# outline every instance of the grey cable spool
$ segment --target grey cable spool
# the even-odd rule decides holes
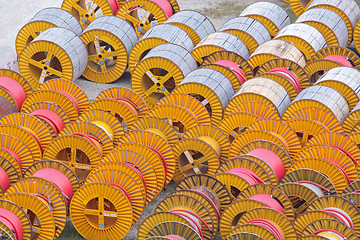
[[[347,115],[350,113],[350,108],[345,97],[342,96],[339,92],[332,88],[327,86],[317,85],[309,87],[302,91],[298,95],[284,113],[282,117],[284,119],[288,119],[289,115],[293,112],[301,108],[310,107],[322,108],[326,110],[331,112],[340,123],[342,123]]]
[[[250,52],[250,54],[254,52],[258,46],[267,41],[271,40],[270,34],[266,27],[259,21],[255,19],[248,17],[238,17],[231,19],[224,24],[220,29],[220,31],[227,32],[233,34],[242,40],[248,48]]]
[[[323,8],[313,8],[315,9],[310,9],[304,12],[296,21],[296,23],[305,23],[310,25],[314,27],[321,32],[326,40],[328,46],[332,45],[346,47],[348,42],[349,37],[347,27],[344,20],[336,13],[331,10]]]
[[[245,8],[239,16],[245,16],[253,18],[258,20],[263,23],[268,30],[271,36],[273,37],[283,28],[291,23],[290,18],[284,9],[277,5],[273,3],[267,2],[259,2],[252,4]]]
[[[73,15],[66,11],[60,8],[47,8],[41,10],[37,13],[34,16],[30,21],[21,28],[17,35],[16,40],[16,50],[18,55],[20,55],[21,51],[37,36],[42,32],[49,28],[54,27],[62,27],[71,30],[75,33],[80,36],[83,32],[80,24]]]
[[[323,75],[321,77],[314,85],[323,85],[328,86],[336,90],[345,97],[350,107],[351,111],[360,100],[360,72],[356,69],[348,67],[337,67],[329,70]]]
[[[174,88],[180,84],[183,81],[184,77],[197,68],[197,64],[190,52],[181,46],[169,43],[165,43],[157,46],[150,50],[148,54],[138,63],[133,72],[131,81],[132,89],[142,97],[148,104],[148,106],[152,106],[163,97],[170,94]]]
[[[314,27],[310,25],[302,23],[295,23],[290,25],[289,25],[284,28],[276,35],[274,39],[280,39],[294,43],[299,49],[301,49],[307,60],[311,60],[312,56],[314,56],[316,52],[323,48],[327,46],[326,40],[322,34]]]
[[[128,56],[131,50],[138,41],[137,35],[134,29],[127,21],[115,16],[103,16],[96,19],[89,25],[81,36],[82,40],[87,47],[87,50],[89,55],[89,59],[87,67],[83,75],[88,79],[95,82],[104,83],[110,83],[115,81],[121,77],[127,68],[128,60]]]
[[[167,24],[163,23],[165,24],[160,24],[153,27],[148,30],[140,40],[133,48],[130,53],[129,58],[129,69],[132,74],[135,67],[145,56],[151,49],[161,44],[168,43],[172,43],[181,46],[190,51],[195,47],[192,40],[188,33],[181,28],[175,25],[171,24]]]
[[[238,90],[229,102],[226,108],[232,109],[240,103],[247,101],[260,101],[265,104],[277,110],[280,117],[285,110],[289,106],[291,102],[290,97],[286,90],[282,85],[275,81],[269,78],[261,77],[255,77],[250,79],[241,85],[240,89]]]
[[[178,12],[170,17],[166,22],[164,23],[173,24],[180,27],[187,32],[192,39],[195,47],[204,37],[216,31],[215,27],[212,23],[207,17],[196,11],[190,10],[184,10]]]
[[[25,48],[19,57],[19,71],[30,83],[35,91],[38,87],[38,86],[48,79],[61,78],[71,81],[77,79],[82,75],[86,68],[88,59],[86,48],[82,40],[72,31],[64,28],[51,28],[44,31]]]
[[[208,56],[214,52],[224,50],[236,53],[245,59],[245,60],[249,58],[250,53],[246,45],[239,38],[232,34],[225,32],[215,32],[202,39],[198,45],[191,52],[195,59],[199,64],[202,64],[203,60]]]
[[[213,124],[218,124],[221,120],[223,115],[223,111],[228,102],[235,93],[234,89],[230,81],[226,77],[225,75],[216,70],[208,68],[200,68],[195,70],[188,74],[180,84],[174,89],[173,93],[181,93],[190,95],[198,99],[207,109],[211,117]]]
[[[256,73],[257,68],[266,62],[272,59],[279,58],[287,59],[293,61],[297,63],[302,67],[306,67],[306,59],[304,55],[293,43],[286,41],[278,39],[273,39],[262,44],[255,50],[248,60],[249,63]]]
[[[313,0],[308,6],[306,10],[309,10],[313,8],[326,8],[331,10],[335,12],[340,15],[340,16],[345,22],[347,26],[349,37],[348,44],[349,46],[352,40],[353,29],[354,29],[356,24],[360,17],[360,9],[356,1],[352,0],[340,0],[342,1],[336,0]]]

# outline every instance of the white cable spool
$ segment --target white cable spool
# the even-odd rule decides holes
[[[299,183],[299,184],[304,186],[308,188],[312,191],[319,197],[321,197],[325,195],[323,191],[322,192],[321,188],[313,184],[309,183]]]

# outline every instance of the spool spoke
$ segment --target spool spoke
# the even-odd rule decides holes
[[[103,196],[100,196],[99,198],[98,207],[100,212],[99,213],[99,225],[100,227],[104,227],[104,200]]]
[[[84,212],[85,215],[89,215],[98,216],[99,215],[99,211],[98,210],[90,209],[85,209]]]
[[[198,166],[199,165],[205,162],[207,162],[207,160],[206,156],[204,156],[200,158],[196,160],[195,161]]]
[[[86,10],[81,7],[80,5],[76,4],[73,5],[73,6],[79,13],[79,15],[81,15],[85,16],[87,14]],[[83,23],[80,21],[81,24],[85,24]]]
[[[98,55],[96,54],[92,55],[89,55],[88,57],[88,61],[95,61],[93,62],[98,61]]]
[[[101,65],[100,63],[101,71],[102,73],[106,73],[107,71],[107,69],[104,61],[100,61],[103,63]]]
[[[30,59],[29,63],[32,65],[37,67],[41,69],[43,68],[43,65],[39,62],[33,59]]]
[[[110,52],[106,51],[102,54],[103,56],[103,58],[114,57],[118,55],[119,55],[120,51],[121,50],[115,50],[117,51],[112,51]]]
[[[60,79],[62,76],[62,72],[59,71],[53,68],[48,67],[47,71],[52,74],[58,76]]]
[[[170,72],[168,73],[164,76],[160,78],[162,79],[159,79],[159,82],[162,84],[166,83],[172,76],[172,75]]]

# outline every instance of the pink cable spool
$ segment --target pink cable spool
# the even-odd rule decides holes
[[[272,222],[265,219],[254,219],[250,221],[246,224],[253,224],[261,226],[269,230],[276,238],[276,239],[280,240],[284,240],[283,236],[282,236],[281,232]]]
[[[33,177],[38,177],[47,180],[55,185],[60,189],[64,196],[68,206],[73,195],[73,188],[71,183],[69,179],[60,171],[56,169],[50,168],[44,168],[37,171],[33,174]]]
[[[156,153],[160,158],[164,168],[165,174],[165,179],[164,188],[168,187],[167,186],[167,182],[166,182],[167,180],[166,179],[168,175],[167,164],[165,159],[161,153],[161,152],[154,148],[150,146],[146,146],[148,147]]]
[[[351,182],[349,177],[345,170],[336,162],[332,160],[328,159],[324,159],[330,162],[336,166],[343,174],[346,179],[347,183],[348,184],[352,183]]]
[[[66,96],[70,101],[71,99],[71,101],[75,106],[77,110],[78,114],[80,110],[80,108],[76,99],[70,94],[64,91],[58,90],[56,90],[56,91],[61,93]]]
[[[283,206],[282,208],[281,204],[270,195],[266,194],[256,194],[252,196],[249,199],[255,200],[260,202],[264,204],[270,208],[271,208],[278,211],[279,212],[284,213]]]
[[[41,143],[39,139],[35,134],[34,132],[29,129],[24,127],[24,129],[34,137],[38,144],[41,150],[42,153],[44,151]]]
[[[145,191],[147,192],[147,187],[145,178],[141,172],[141,171],[136,168],[135,165],[130,163],[124,162],[123,164],[129,167],[136,172],[141,179],[145,187]]]
[[[241,69],[238,64],[229,60],[219,60],[213,63],[216,64],[221,65],[230,69],[236,75],[242,85],[246,80],[246,79],[245,75]]]
[[[339,146],[335,145],[329,145],[341,151],[347,155],[353,162],[353,163],[357,165],[358,163],[358,161],[351,155],[353,154],[351,154],[346,150]]]
[[[0,208],[0,221],[4,223],[14,234],[16,238],[16,240],[22,240],[24,232],[22,224],[20,220],[15,214],[10,211],[6,209]]]
[[[272,69],[267,72],[272,73],[274,73],[282,76],[286,78],[292,82],[292,83],[295,87],[298,93],[302,92],[301,91],[301,87],[300,82],[296,74],[292,72],[292,71],[285,67],[279,67]]]
[[[101,146],[99,142],[100,142],[100,140],[94,136],[88,134],[78,133],[73,133],[70,135],[74,135],[83,137],[90,141],[97,149],[102,157],[103,154],[102,148]]]
[[[354,227],[351,219],[349,215],[347,215],[347,213],[342,210],[335,208],[324,208],[326,209],[322,209],[322,211],[329,213],[338,218],[341,222],[347,226],[348,226],[352,229],[354,229]]]
[[[353,68],[354,67],[350,61],[346,57],[339,55],[330,55],[325,57],[322,59],[330,60],[334,61],[342,65],[342,66],[349,67]]]
[[[126,189],[119,185],[118,184],[109,182],[108,184],[109,184],[117,188],[122,192],[123,192],[125,196],[126,196],[129,201],[132,207],[132,202],[130,196],[126,190]]]
[[[8,175],[4,169],[0,167],[0,185],[2,188],[3,192],[7,192],[6,191],[10,186],[11,185],[9,176]]]
[[[322,232],[332,232],[336,234],[337,234],[342,237],[342,238],[347,240],[346,236],[335,230],[331,229],[321,229],[319,230],[318,230],[311,234],[312,235],[316,235]]]
[[[8,77],[0,76],[0,87],[1,87],[7,91],[13,98],[15,101],[19,111],[21,110],[21,107],[26,98],[26,94],[24,89],[23,88],[20,83],[13,79]]]
[[[329,193],[330,192],[331,192],[330,190],[319,184],[309,181],[297,181],[297,183],[301,183],[299,184],[304,183],[305,183],[313,185],[323,190],[324,190]]]
[[[20,167],[21,168],[22,168],[22,164],[20,158],[17,154],[16,152],[15,152],[11,149],[3,147],[0,147],[2,149],[9,153],[13,158],[15,158],[18,163]]]
[[[165,235],[167,236],[163,236],[165,237],[172,240],[184,240],[184,238],[178,236],[172,235]]]
[[[113,15],[115,16],[120,6],[119,7],[119,3],[118,0],[107,0],[110,5],[110,6],[112,9]]]
[[[127,106],[128,106],[131,111],[132,111],[134,115],[137,115],[137,111],[138,109],[136,105],[136,104],[129,100],[124,98],[115,98],[115,100],[121,101],[123,103]]]
[[[283,162],[279,156],[273,152],[267,149],[261,148],[257,148],[259,149],[255,149],[247,153],[247,155],[253,156],[257,157],[261,159],[269,165],[275,173],[275,174],[277,177],[279,183],[285,175],[286,173],[286,171]]]
[[[202,192],[195,189],[192,189],[192,191],[197,193],[201,195],[207,199],[211,204],[215,210],[220,220],[221,215],[216,205],[211,198]]]
[[[237,168],[233,168],[227,171],[227,173],[230,173],[238,176],[245,180],[249,185],[261,184],[265,184],[265,182],[260,178],[252,171],[246,168],[235,167]]]
[[[169,1],[167,0],[150,0],[150,1],[155,3],[163,10],[167,17],[168,18],[170,18],[174,13],[173,8]]]
[[[54,112],[50,110],[46,109],[38,109],[29,114],[31,115],[39,118],[42,119],[51,125],[57,134],[59,134],[59,133],[65,126],[60,116]]]

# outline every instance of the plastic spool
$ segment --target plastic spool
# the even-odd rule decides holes
[[[103,17],[95,19],[86,29],[81,36],[81,40],[85,43],[89,56],[87,66],[83,76],[89,80],[100,83],[110,83],[119,79],[123,74],[127,68],[128,57],[131,50],[138,41],[136,33],[132,26],[124,20],[115,16],[103,16]]]
[[[39,85],[50,79],[57,78],[61,78],[69,80],[74,80],[80,77],[86,68],[88,55],[84,44],[76,34],[67,29],[54,27],[46,30],[33,40],[21,53],[19,57],[19,71],[30,83],[34,89],[38,89]],[[63,39],[66,39],[64,43]]]
[[[146,240],[173,240],[192,239],[197,240],[204,239],[198,234],[197,229],[193,228],[190,224],[186,224],[179,222],[166,221],[154,226],[154,228],[150,230],[147,236]],[[160,236],[164,236],[165,237],[160,237]]]
[[[198,99],[207,109],[211,117],[213,124],[218,124],[222,118],[224,108],[234,93],[234,89],[230,81],[223,74],[218,71],[211,69],[205,68],[200,69],[196,69],[186,76],[179,86],[174,89],[173,93],[179,93],[188,94]]]
[[[178,45],[166,43],[157,46],[150,50],[142,60],[136,66],[133,72],[131,83],[132,83],[132,88],[147,102],[149,106],[154,106],[161,98],[170,94],[176,86],[177,86],[183,81],[184,77],[197,68],[196,62],[188,50]]]
[[[88,239],[94,239],[105,240],[110,238],[113,239],[122,239],[129,231],[132,225],[133,214],[131,201],[120,187],[105,183],[96,182],[92,183],[89,183],[81,187],[74,195],[70,205],[70,216],[76,230],[84,237]],[[106,220],[107,225],[104,224]]]
[[[216,31],[215,27],[212,23],[207,17],[196,11],[190,10],[183,10],[178,12],[169,18],[165,23],[173,24],[180,27],[188,33],[192,39],[195,47],[204,37]]]
[[[259,3],[254,3],[244,9],[239,16],[244,16],[253,18],[261,22],[268,30],[272,38],[283,28],[292,23],[288,15],[285,10],[284,10],[279,6],[275,4],[268,2],[257,2]]]
[[[246,17],[237,17],[230,20],[225,23],[220,29],[220,31],[227,32],[232,34],[236,36],[242,40],[248,48],[251,55],[255,51],[258,46],[267,41],[271,40],[270,34],[267,28],[263,24],[262,22],[255,19],[251,17]]]
[[[264,103],[257,101],[245,101],[239,103],[231,109],[229,108],[225,108],[224,117],[228,116],[231,114],[240,112],[251,113],[261,118],[278,119],[280,119],[279,112],[278,114],[277,110],[272,107],[271,107]]]
[[[223,50],[234,52],[242,57],[246,60],[249,58],[250,53],[244,42],[240,39],[234,35],[226,32],[215,32],[208,35],[200,41],[192,51],[191,53],[199,64],[202,64],[206,57],[215,52]]]
[[[135,68],[151,49],[161,44],[170,43],[184,47],[186,50],[191,51],[194,47],[192,40],[188,33],[181,28],[172,24],[160,24],[150,29],[132,49],[129,56],[129,62],[128,62],[130,73],[133,74]]]
[[[16,51],[19,56],[21,51],[42,32],[50,28],[55,27],[60,27],[68,29],[74,32],[79,36],[82,34],[82,30],[81,26],[77,20],[73,15],[66,11],[62,9],[58,8],[47,8],[41,10],[37,13],[34,16],[30,21],[21,28],[17,35],[16,40]]]
[[[104,15],[115,15],[119,8],[119,2],[116,0],[93,0],[89,1],[83,0],[77,1],[79,0],[64,0],[62,4],[61,8],[67,11],[72,14],[81,25],[83,30],[85,30],[91,22],[95,20],[95,19]]]
[[[279,58],[287,59],[297,63],[301,67],[305,67],[307,59],[306,59],[304,54],[292,43],[283,40],[277,39],[273,39],[262,44],[253,52],[248,60],[249,63],[256,73],[258,68],[266,62],[272,59]]]
[[[305,235],[309,234],[317,236],[323,236],[327,239],[331,238],[336,239],[354,239],[357,237],[356,233],[344,224],[340,223],[339,222],[338,220],[328,219],[321,219],[316,221],[315,221],[308,225],[308,226],[303,232],[304,236]]]

